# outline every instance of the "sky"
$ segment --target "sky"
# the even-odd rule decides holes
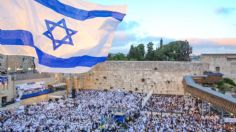
[[[236,4],[235,0],[88,0],[86,1],[94,2],[98,4],[109,5],[127,5],[128,9],[127,14],[123,21],[119,26],[115,34],[114,40],[112,46],[111,52],[116,53],[120,52],[127,53],[129,49],[131,44],[138,44],[143,43],[154,42],[155,46],[159,46],[159,41],[162,37],[165,45],[166,44],[171,41],[180,40],[188,40],[193,48],[193,54],[197,55],[203,53],[236,53]]]

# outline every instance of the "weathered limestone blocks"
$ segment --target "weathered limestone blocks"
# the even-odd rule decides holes
[[[102,89],[114,90],[121,89],[119,90],[142,92],[149,92],[152,88],[155,94],[170,94],[183,95],[184,91],[182,83],[183,76],[197,74],[201,74],[209,68],[208,64],[204,63],[192,62],[167,62],[161,61],[163,62],[157,61],[109,61],[100,64],[95,67],[89,72],[80,76],[78,79],[79,83],[79,87],[83,89],[97,89],[104,90]]]

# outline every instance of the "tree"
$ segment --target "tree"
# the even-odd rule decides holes
[[[169,44],[165,45],[160,48],[159,48],[155,51],[154,58],[155,60],[166,61],[190,61],[190,54],[192,53],[192,49],[188,42],[189,41],[175,41],[171,42]]]
[[[224,93],[227,91],[232,91],[236,85],[232,79],[228,78],[224,78],[224,79],[217,83],[216,82],[216,86],[219,90],[220,91]]]
[[[147,45],[147,53],[145,57],[145,60],[154,60],[154,54],[153,45],[155,45],[151,42],[150,41]]]
[[[142,61],[140,60],[144,60],[145,54],[145,48],[144,44],[139,44],[136,48],[136,56],[137,60]]]
[[[157,61],[165,61],[167,57],[166,56],[164,53],[164,50],[163,50],[158,49],[154,51],[154,60]]]
[[[108,56],[108,60],[112,60],[116,61],[121,60],[127,60],[127,58],[125,54],[121,53],[116,53],[118,54],[109,54]]]
[[[235,82],[231,79],[229,78],[224,78],[224,80],[223,78],[224,82],[229,84],[233,86],[236,86]]]
[[[190,61],[190,54],[192,54],[192,47],[190,46],[188,41],[187,40],[185,41],[179,41],[179,47],[180,45],[179,49],[180,47],[179,51],[180,49],[180,54],[178,58],[177,57],[177,61]]]
[[[113,59],[113,55],[114,54],[110,53],[108,55],[108,60],[112,60]]]
[[[128,59],[134,59],[135,57],[135,48],[132,44],[129,51],[129,52],[127,56]]]
[[[139,46],[135,46],[131,45],[128,55],[128,59],[131,60],[140,60],[138,61],[144,60],[145,52],[145,46],[142,44],[137,45]]]

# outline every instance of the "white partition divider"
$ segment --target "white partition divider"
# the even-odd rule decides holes
[[[142,103],[142,108],[145,106],[147,102],[150,98],[153,93],[153,90],[152,90],[147,94],[148,95],[144,97]]]

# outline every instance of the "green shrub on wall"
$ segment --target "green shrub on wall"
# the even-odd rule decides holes
[[[224,82],[229,84],[233,86],[236,86],[235,82],[231,79],[229,78],[224,78],[224,80],[223,78]]]
[[[236,85],[234,81],[228,78],[224,78],[224,79],[216,84],[216,86],[221,92],[225,93],[227,91],[232,91],[232,90]]]

